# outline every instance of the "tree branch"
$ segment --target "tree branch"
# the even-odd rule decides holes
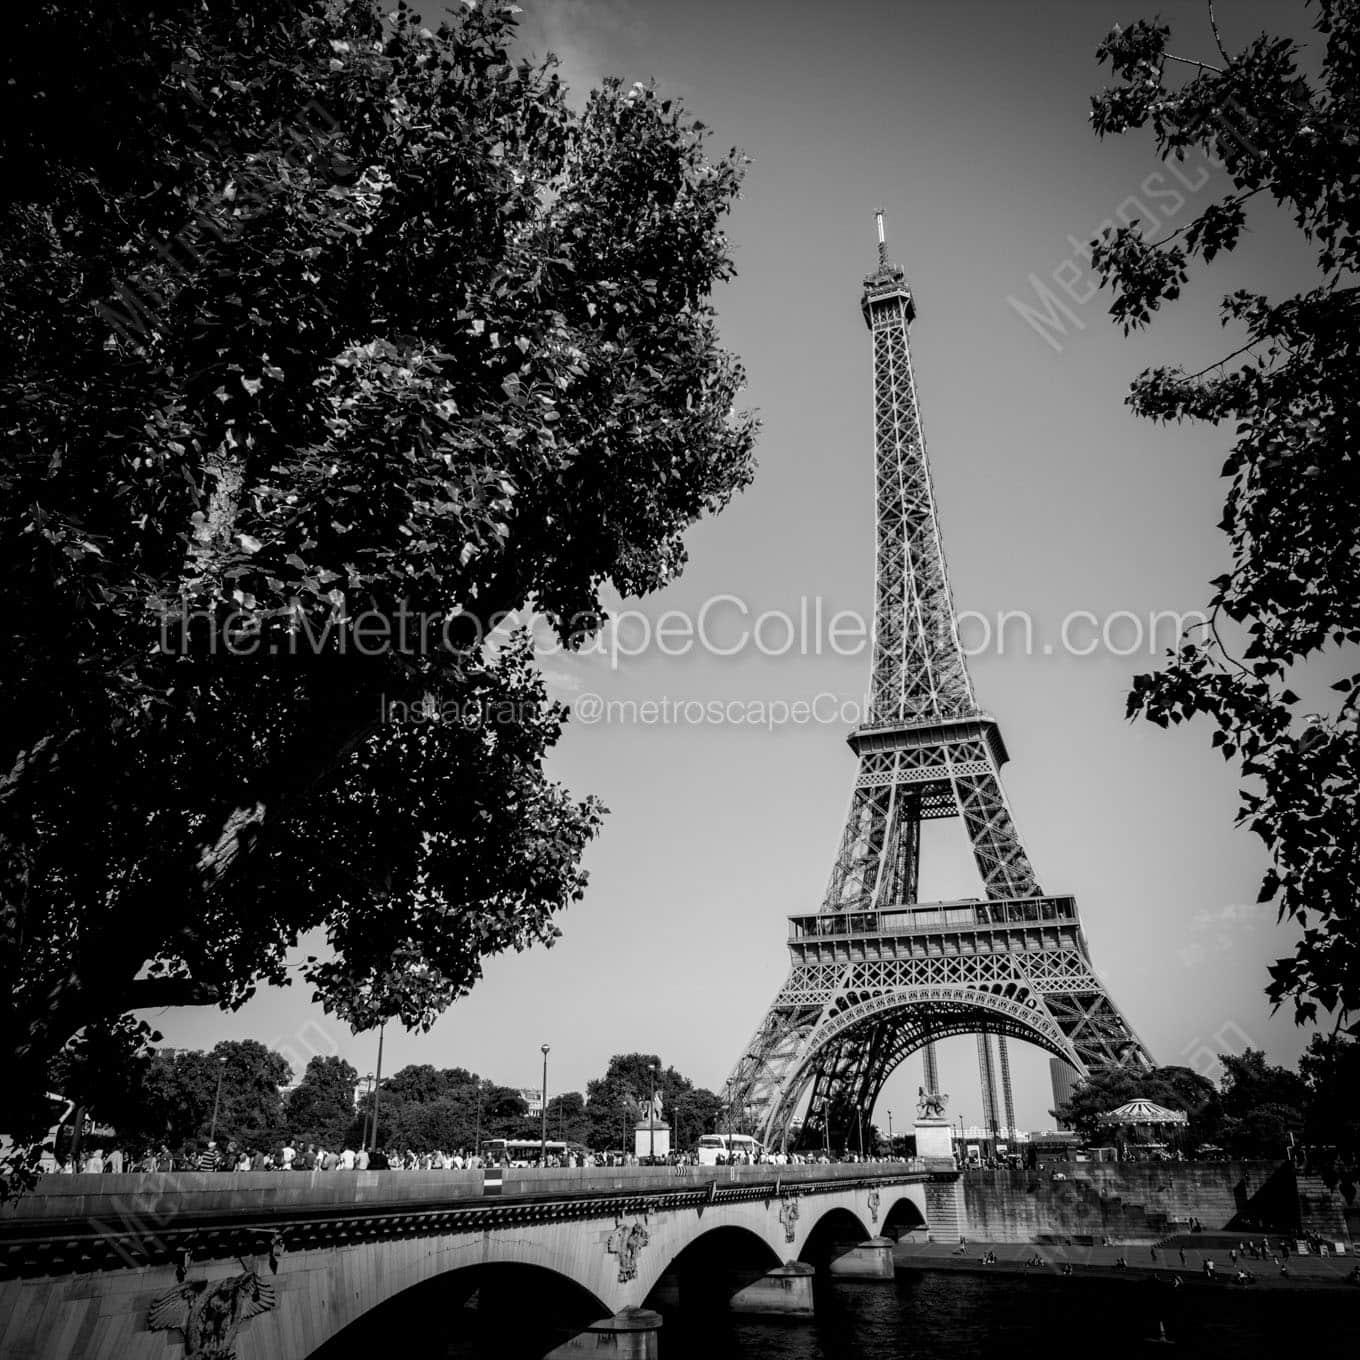
[[[188,976],[139,977],[125,987],[119,999],[121,1011],[146,1009],[171,1006],[209,1005],[219,1002],[223,994],[217,987],[199,982]]]
[[[1231,64],[1231,60],[1223,46],[1214,11],[1214,5],[1213,0],[1207,0],[1208,17],[1215,44],[1224,61]]]
[[[1149,249],[1158,248],[1168,243],[1193,227],[1200,218],[1178,228],[1160,240],[1148,244]],[[1225,206],[1229,204],[1241,204],[1263,190],[1265,186],[1263,185],[1241,194],[1221,200],[1219,206]]]
[[[1165,61],[1171,61],[1194,66],[1201,71],[1207,70],[1221,75],[1225,73],[1223,69],[1198,59],[1183,58],[1169,53],[1163,53],[1161,58]]]
[[[1257,337],[1225,356],[1221,359],[1192,374],[1183,375],[1182,381],[1193,381],[1202,377],[1211,370],[1222,367],[1236,357],[1253,348],[1267,337]]]

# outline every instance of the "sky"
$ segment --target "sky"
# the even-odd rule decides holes
[[[715,297],[723,343],[742,358],[749,379],[742,403],[762,416],[755,483],[722,514],[693,528],[684,576],[648,601],[618,601],[654,621],[669,610],[709,614],[724,645],[764,611],[871,610],[874,542],[869,340],[858,308],[861,278],[875,266],[874,209],[885,210],[891,256],[905,268],[919,309],[910,340],[950,575],[980,704],[999,719],[1012,759],[1002,776],[1031,859],[1047,892],[1076,894],[1096,969],[1155,1059],[1213,1073],[1214,1054],[1255,1047],[1291,1064],[1308,1038],[1263,997],[1266,963],[1293,947],[1269,908],[1254,906],[1265,857],[1257,840],[1233,826],[1237,779],[1199,726],[1166,730],[1123,719],[1128,682],[1175,639],[1151,615],[1198,609],[1228,558],[1218,531],[1226,431],[1136,421],[1123,403],[1130,380],[1151,363],[1209,364],[1235,347],[1217,324],[1217,300],[1238,287],[1290,292],[1309,278],[1309,260],[1287,221],[1259,214],[1240,250],[1199,276],[1149,333],[1123,338],[1080,252],[1104,224],[1132,217],[1174,230],[1224,189],[1225,177],[1198,157],[1171,173],[1140,134],[1099,143],[1088,127],[1089,96],[1106,82],[1093,53],[1112,23],[1151,13],[1153,6],[958,0],[824,4],[792,0],[524,0],[523,46],[559,54],[565,80],[580,93],[607,74],[656,83],[711,128],[715,155],[738,146],[752,161],[728,230],[738,276]],[[386,1032],[384,1072],[414,1062],[464,1066],[511,1085],[536,1086],[548,1042],[550,1091],[582,1090],[616,1052],[653,1051],[701,1085],[719,1089],[787,974],[786,916],[816,910],[825,889],[857,766],[844,740],[867,680],[869,654],[839,656],[824,642],[770,657],[749,646],[730,656],[544,657],[551,684],[578,709],[551,761],[553,777],[612,810],[587,857],[588,893],[560,917],[557,945],[489,960],[484,980],[426,1035]],[[279,1049],[299,1071],[312,1054],[343,1053],[363,1074],[374,1068],[375,1036],[354,1036],[295,988],[265,991],[239,1012],[167,1011],[151,1017],[173,1045],[253,1036]],[[831,721],[679,723],[580,720],[591,696],[606,701],[739,701],[769,709],[814,699]],[[979,894],[958,819],[927,824],[921,898]],[[1219,2],[1224,44],[1237,48],[1264,27],[1309,39],[1303,5]],[[1051,1128],[1047,1054],[1011,1041],[1017,1122]],[[950,1116],[981,1118],[974,1045],[970,1037],[940,1047]],[[1200,0],[1158,0],[1177,53],[1213,57]],[[892,1076],[874,1112],[880,1127],[909,1123],[920,1078],[919,1055]],[[1062,645],[1062,623],[1080,611],[1110,623],[1109,644],[1078,656]],[[987,633],[1010,610],[1032,619],[1033,647],[1009,624],[1004,650]],[[1099,627],[1077,615],[1068,636],[1083,651]]]

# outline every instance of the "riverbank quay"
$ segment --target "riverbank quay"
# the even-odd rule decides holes
[[[1061,1275],[1069,1265],[1075,1277],[1141,1281],[1158,1280],[1171,1286],[1178,1276],[1184,1287],[1223,1289],[1345,1289],[1353,1291],[1360,1302],[1360,1287],[1348,1279],[1360,1259],[1351,1255],[1322,1257],[1290,1255],[1287,1275],[1269,1261],[1246,1260],[1241,1267],[1255,1275],[1254,1283],[1239,1285],[1226,1249],[1185,1248],[1183,1265],[1178,1247],[1158,1248],[1154,1260],[1148,1245],[1092,1246],[975,1241],[969,1238],[965,1245],[904,1239],[893,1250],[897,1269],[955,1271],[980,1274]],[[1214,1279],[1205,1276],[1205,1261],[1214,1262]],[[983,1257],[994,1256],[994,1263],[983,1264]],[[1128,1264],[1122,1268],[1117,1263],[1122,1257]],[[1029,1264],[1037,1257],[1042,1264]]]

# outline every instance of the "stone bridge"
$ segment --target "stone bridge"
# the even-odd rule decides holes
[[[30,1195],[0,1212],[0,1354],[8,1360],[151,1360],[236,1354],[240,1360],[306,1360],[370,1314],[434,1287],[446,1311],[496,1280],[518,1280],[519,1311],[539,1282],[571,1283],[586,1321],[599,1320],[588,1346],[622,1354],[656,1354],[653,1346],[597,1334],[613,1316],[676,1302],[693,1267],[721,1279],[735,1306],[778,1312],[799,1288],[810,1309],[810,1264],[846,1274],[892,1275],[886,1232],[935,1224],[941,1233],[957,1233],[962,1200],[957,1172],[901,1162],[798,1166],[505,1170],[502,1185],[480,1171],[47,1176]]]

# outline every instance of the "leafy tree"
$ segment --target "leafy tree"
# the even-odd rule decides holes
[[[464,1068],[438,1069],[429,1064],[410,1065],[382,1081],[379,1123],[381,1141],[387,1145],[416,1151],[473,1149],[479,1135],[478,1101],[481,1088],[489,1085]]]
[[[485,1082],[482,1091],[482,1137],[520,1138],[527,1135],[528,1103],[517,1089]]]
[[[220,1143],[232,1140],[257,1148],[279,1138],[282,1113],[282,1089],[292,1077],[287,1061],[255,1040],[221,1041],[209,1052],[195,1050],[157,1051],[146,1060],[126,1053],[107,1054],[101,1031],[95,1031],[65,1051],[53,1069],[61,1090],[71,1081],[91,1095],[83,1113],[114,1128],[118,1140],[127,1148],[163,1144],[175,1149],[206,1140],[211,1132],[213,1111],[217,1104],[216,1135]],[[76,1064],[92,1069],[84,1074],[71,1071]]]
[[[1352,1165],[1360,1158],[1360,1072],[1360,1042],[1346,1036],[1315,1034],[1299,1062],[1300,1074],[1306,1086],[1306,1141],[1310,1144],[1332,1149],[1341,1160]]]
[[[547,1130],[550,1139],[578,1144],[588,1144],[590,1123],[586,1113],[585,1096],[579,1092],[568,1092],[550,1098],[547,1107]]]
[[[662,1067],[658,1055],[635,1053],[613,1055],[603,1076],[587,1083],[585,1113],[589,1123],[588,1145],[595,1150],[633,1149],[634,1125],[646,1116],[646,1107],[654,1090],[662,1094],[663,1116],[671,1126],[674,1145],[679,1148],[682,1134],[686,1144],[694,1142],[701,1133],[715,1129],[722,1100],[711,1092],[694,1086],[692,1081],[672,1067]]]
[[[176,1138],[149,1109],[147,1083],[155,1062],[166,1057],[149,1048],[151,1033],[146,1026],[127,1022],[82,1033],[59,1054],[50,1071],[52,1094],[75,1101],[67,1126],[59,1132],[59,1146],[54,1149],[62,1159],[81,1150],[79,1133],[88,1117],[116,1128],[121,1136],[137,1142],[153,1138],[172,1140]]]
[[[1224,1070],[1222,1081],[1222,1111],[1225,1117],[1236,1117],[1255,1107],[1263,1105],[1284,1105],[1301,1110],[1307,1099],[1306,1083],[1301,1076],[1285,1067],[1267,1063],[1263,1050],[1246,1049],[1241,1055],[1224,1054],[1219,1057]]]
[[[1303,1127],[1303,1114],[1296,1106],[1270,1103],[1253,1105],[1237,1117],[1225,1117],[1222,1124],[1221,1140],[1224,1147],[1236,1157],[1281,1159],[1288,1157]]]
[[[220,1071],[221,1091],[216,1129],[219,1142],[232,1139],[255,1148],[271,1143],[280,1136],[283,1104],[281,1090],[291,1079],[291,1068],[285,1059],[254,1040],[218,1042],[210,1053],[178,1053],[166,1064],[154,1061],[146,1086],[153,1095],[151,1105],[164,1125],[185,1139],[205,1139],[208,1135]]]
[[[475,1103],[461,1097],[446,1097],[429,1101],[404,1104],[380,1116],[380,1142],[387,1147],[418,1152],[472,1150],[475,1136]]]
[[[1307,1090],[1303,1077],[1284,1067],[1268,1064],[1263,1051],[1248,1049],[1241,1055],[1220,1055],[1223,1068],[1221,1107],[1222,1114],[1221,1141],[1228,1150],[1239,1156],[1282,1157],[1288,1153],[1291,1133],[1297,1138],[1303,1127]]]
[[[1083,1139],[1094,1142],[1109,1137],[1109,1128],[1100,1123],[1100,1116],[1134,1099],[1147,1099],[1166,1108],[1184,1112],[1191,1117],[1187,1132],[1191,1144],[1209,1140],[1217,1128],[1218,1095],[1211,1081],[1187,1068],[1172,1065],[1143,1072],[1114,1069],[1097,1072],[1077,1084],[1069,1101],[1051,1112],[1059,1123],[1075,1129]]]
[[[590,1123],[589,1144],[594,1150],[620,1149],[632,1150],[634,1124],[644,1115],[643,1103],[649,1098],[654,1075],[659,1069],[660,1059],[655,1055],[632,1053],[613,1055],[603,1076],[587,1082],[586,1111]]]
[[[423,1103],[439,1100],[447,1093],[448,1085],[445,1075],[430,1064],[409,1065],[381,1082],[381,1103],[395,1102],[402,1103],[410,1102]]]
[[[703,1134],[718,1131],[721,1123],[723,1105],[722,1098],[710,1089],[688,1086],[672,1088],[671,1101],[667,1116],[672,1124],[673,1146],[679,1149],[692,1148]]]
[[[285,1112],[288,1133],[293,1139],[316,1143],[329,1150],[338,1150],[352,1135],[356,1112],[355,1093],[358,1077],[356,1069],[341,1057],[317,1055],[311,1058],[301,1082],[288,1096]]]
[[[1261,837],[1274,858],[1259,895],[1302,931],[1293,955],[1271,965],[1267,996],[1277,1006],[1290,999],[1299,1023],[1315,1019],[1319,1007],[1346,1022],[1360,1007],[1360,693],[1360,673],[1337,679],[1335,712],[1308,712],[1290,686],[1302,664],[1342,665],[1337,649],[1360,641],[1360,480],[1357,475],[1356,394],[1360,387],[1360,293],[1353,281],[1360,262],[1360,183],[1355,128],[1360,115],[1360,9],[1346,0],[1317,0],[1316,25],[1322,44],[1316,76],[1304,75],[1294,43],[1264,34],[1230,53],[1208,8],[1214,51],[1182,55],[1167,51],[1170,28],[1153,19],[1114,30],[1098,51],[1120,82],[1093,98],[1092,124],[1100,137],[1150,127],[1163,157],[1199,148],[1219,158],[1232,187],[1185,225],[1159,240],[1148,240],[1142,223],[1116,230],[1094,245],[1093,262],[1113,292],[1112,314],[1126,330],[1147,325],[1162,303],[1177,298],[1192,259],[1208,263],[1236,248],[1251,211],[1271,202],[1292,220],[1316,258],[1316,283],[1283,299],[1243,289],[1224,298],[1219,313],[1232,338],[1230,353],[1192,373],[1172,366],[1146,370],[1131,387],[1130,406],[1153,420],[1192,419],[1231,424],[1234,442],[1222,471],[1229,484],[1221,526],[1231,544],[1231,569],[1213,581],[1208,629],[1186,637],[1160,673],[1135,678],[1128,710],[1163,726],[1204,714],[1215,724],[1212,741],[1227,759],[1240,758],[1244,781],[1239,819]]]
[[[580,857],[602,813],[545,779],[541,765],[565,718],[547,696],[522,632],[482,645],[493,621],[532,602],[574,646],[600,625],[605,582],[627,595],[659,588],[684,565],[683,531],[748,482],[754,422],[733,412],[742,371],[718,346],[710,291],[732,272],[721,222],[739,187],[740,156],[709,157],[701,125],[650,89],[609,81],[575,112],[551,64],[512,63],[509,6],[463,6],[433,35],[403,3],[387,18],[375,0],[134,4],[127,0],[39,0],[14,16],[0,63],[0,140],[8,191],[0,213],[0,693],[17,722],[0,739],[0,1070],[16,1129],[40,1127],[50,1063],[74,1034],[118,1027],[130,1011],[169,1004],[240,1005],[260,982],[287,983],[286,955],[303,932],[324,928],[329,948],[300,968],[319,1002],[360,1030],[391,1017],[425,1027],[478,979],[484,955],[554,939],[553,914],[582,892]]]

